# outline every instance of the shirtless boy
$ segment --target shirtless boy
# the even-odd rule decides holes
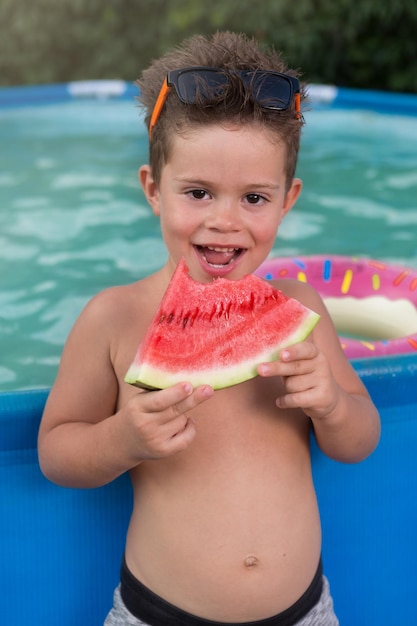
[[[133,284],[111,288],[91,299],[68,337],[57,378],[49,397],[39,432],[39,454],[42,470],[49,479],[64,486],[87,488],[102,486],[129,470],[133,486],[134,504],[126,542],[121,581],[105,625],[202,626],[213,624],[301,625],[332,626],[337,624],[326,578],[322,576],[320,522],[310,465],[309,436],[311,428],[323,453],[347,464],[360,461],[372,452],[379,439],[379,416],[365,389],[342,352],[335,329],[319,295],[308,285],[287,279],[274,285],[319,313],[322,318],[308,340],[283,351],[278,361],[260,365],[258,378],[215,393],[207,384],[193,389],[187,380],[162,391],[142,392],[122,381],[180,258],[184,257],[194,279],[206,283],[220,276],[233,280],[254,272],[271,251],[280,223],[300,195],[302,183],[294,175],[303,118],[298,111],[305,92],[279,55],[240,35],[220,32],[211,38],[195,37],[151,65],[138,83],[150,136],[150,164],[140,168],[139,178],[152,211],[158,216],[168,253],[165,265],[155,273]]]

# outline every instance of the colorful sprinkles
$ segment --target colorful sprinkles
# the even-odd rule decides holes
[[[409,300],[417,312],[417,269],[394,266],[378,260],[336,256],[312,256],[300,258],[277,258],[268,260],[259,268],[258,275],[269,279],[286,278],[295,278],[302,282],[309,283],[324,297],[338,297],[369,298],[377,295],[392,300]],[[416,332],[396,339],[385,339],[374,341],[341,337],[341,344],[349,358],[398,354],[417,351],[417,327]]]

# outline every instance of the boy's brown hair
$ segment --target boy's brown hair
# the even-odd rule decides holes
[[[288,187],[294,176],[297,162],[303,118],[296,119],[294,104],[288,109],[281,111],[264,109],[251,95],[250,90],[236,74],[236,79],[230,81],[230,85],[216,101],[186,105],[181,102],[173,89],[169,94],[160,117],[152,134],[149,149],[149,159],[155,181],[159,183],[161,172],[171,153],[173,133],[181,133],[192,127],[223,124],[227,122],[242,124],[259,123],[268,131],[272,139],[282,141],[285,146],[287,159],[286,176]],[[136,82],[139,89],[139,100],[145,110],[145,122],[148,128],[153,109],[162,85],[169,71],[193,66],[212,67],[228,70],[270,70],[297,77],[297,71],[289,70],[280,53],[271,48],[262,49],[258,42],[242,34],[225,31],[209,36],[197,35],[185,40],[181,45],[171,50],[159,59],[154,61]],[[305,100],[305,91],[301,85],[300,90],[301,101]]]

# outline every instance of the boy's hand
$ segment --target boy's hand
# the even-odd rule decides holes
[[[283,350],[278,361],[261,364],[258,369],[260,375],[265,377],[272,376],[281,376],[285,392],[277,398],[276,403],[279,408],[286,409],[301,408],[311,419],[319,419],[324,418],[333,411],[338,401],[340,390],[332,374],[330,367],[326,358],[312,342],[302,342]]]
[[[194,389],[191,384],[184,382],[163,390],[144,392],[139,393],[130,399],[123,411],[124,417],[131,427],[126,432],[128,439],[126,443],[132,457],[138,461],[167,457],[185,449],[190,445],[195,436],[195,424],[188,412],[211,397],[215,391],[209,386],[205,384]]]

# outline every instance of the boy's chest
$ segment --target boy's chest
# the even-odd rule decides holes
[[[253,454],[257,449],[275,448],[284,444],[295,437],[299,441],[300,436],[304,438],[309,429],[309,421],[301,411],[283,411],[278,409],[275,402],[277,397],[282,391],[282,384],[279,378],[267,379],[256,378],[250,381],[228,388],[216,391],[211,399],[194,410],[193,416],[196,421],[197,434],[195,443],[203,448],[214,449],[218,452],[223,447],[228,449],[231,443],[240,455],[246,452]]]

